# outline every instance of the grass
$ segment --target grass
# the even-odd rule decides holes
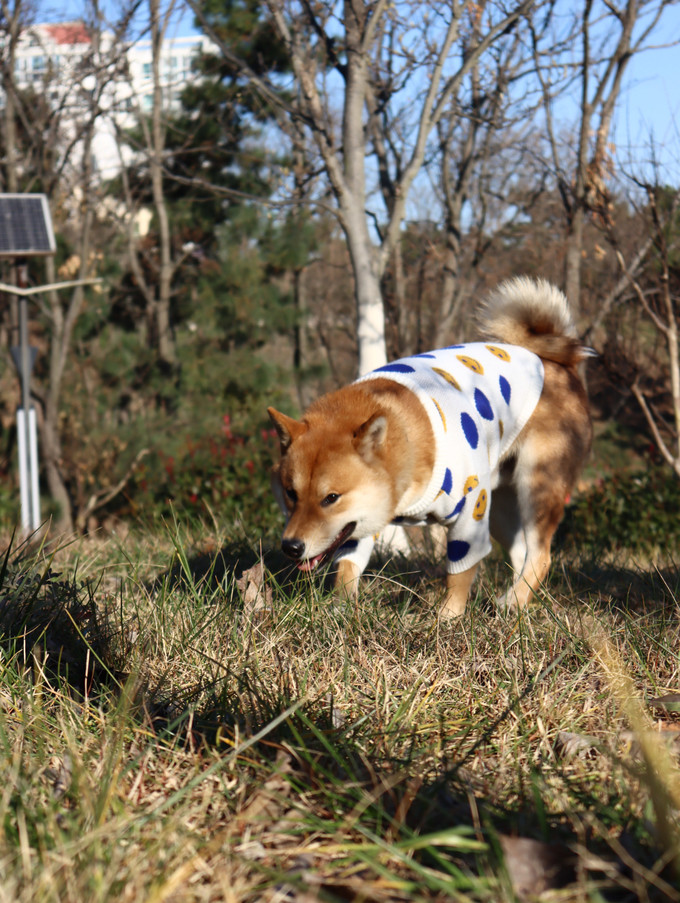
[[[318,583],[281,571],[275,556],[264,556],[264,584],[260,584],[259,551],[215,533],[189,537],[175,524],[164,536],[78,544],[59,550],[10,548],[0,569],[0,754],[4,762],[0,799],[0,903],[37,901],[444,900],[680,900],[678,717],[673,694],[680,690],[679,570],[593,562],[583,557],[557,560],[548,586],[528,616],[498,615],[489,603],[505,576],[499,560],[487,565],[466,616],[458,625],[438,623],[435,613],[441,580],[432,561],[404,576],[392,565],[368,581],[357,606],[335,603]]]

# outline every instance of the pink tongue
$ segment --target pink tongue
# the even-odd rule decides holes
[[[307,572],[312,570],[316,568],[323,557],[324,557],[325,552],[315,557],[301,562],[297,566],[299,570]]]

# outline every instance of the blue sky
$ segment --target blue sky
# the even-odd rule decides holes
[[[656,48],[640,54],[632,59],[628,68],[625,85],[619,102],[613,139],[617,145],[619,158],[622,163],[632,155],[634,162],[642,163],[650,159],[649,147],[652,137],[659,150],[660,160],[667,174],[666,179],[671,184],[680,184],[680,92],[678,88],[680,77],[680,46]],[[662,26],[655,37],[656,45],[680,40],[680,6],[675,6],[666,10]]]

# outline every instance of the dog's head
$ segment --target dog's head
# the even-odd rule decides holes
[[[281,447],[281,460],[274,469],[272,483],[276,496],[288,519],[282,540],[282,550],[304,570],[312,570],[330,559],[349,538],[360,539],[380,532],[392,519],[394,512],[393,492],[384,465],[387,418],[379,411],[367,417],[359,412],[352,411],[342,416],[307,416],[300,422],[271,408],[268,412],[277,430]]]

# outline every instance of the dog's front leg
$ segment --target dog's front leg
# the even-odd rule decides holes
[[[361,569],[355,562],[349,559],[342,559],[337,564],[337,568],[335,580],[335,590],[336,594],[345,595],[355,599],[358,595],[359,579],[361,575]]]
[[[465,611],[467,600],[473,580],[476,574],[478,565],[476,564],[467,570],[460,573],[446,575],[446,594],[439,610],[440,617],[450,619],[462,616]]]
[[[359,579],[368,564],[375,542],[374,537],[366,537],[360,540],[351,540],[342,547],[336,559],[335,593],[357,599],[358,594]]]

